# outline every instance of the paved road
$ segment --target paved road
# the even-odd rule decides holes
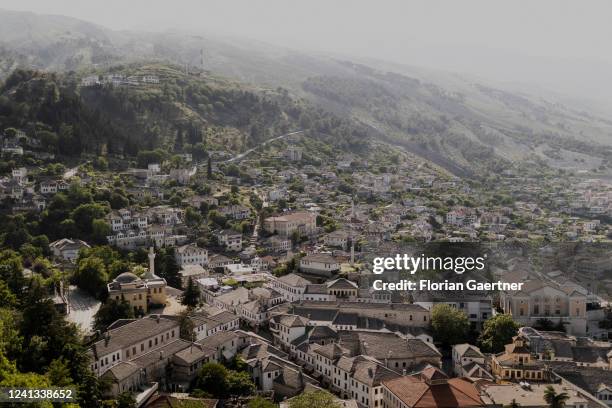
[[[69,302],[70,308],[68,316],[68,320],[79,325],[85,334],[90,334],[92,329],[93,317],[98,310],[101,304],[101,302],[92,297],[83,291],[74,286],[70,286],[67,296]]]
[[[300,131],[295,131],[280,135],[273,138],[267,140],[254,147],[225,161],[228,163],[238,161],[245,157],[254,151],[258,148],[266,145],[277,140],[285,138],[292,135],[299,134],[305,132],[302,130],[298,130]]]

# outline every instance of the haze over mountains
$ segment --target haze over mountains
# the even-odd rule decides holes
[[[204,70],[263,88],[286,87],[295,98],[305,98],[317,106],[368,127],[383,141],[400,145],[459,174],[468,174],[482,169],[501,170],[512,166],[515,161],[575,170],[585,170],[607,165],[612,151],[612,120],[604,114],[596,113],[580,101],[582,94],[575,98],[557,97],[543,87],[526,93],[524,84],[515,84],[504,90],[493,82],[427,68],[418,68],[379,60],[300,52],[252,41],[205,36],[174,31],[164,33],[115,31],[73,18],[0,10],[0,80],[18,66],[54,71],[101,72],[119,64],[156,61],[178,65],[189,71]],[[429,66],[433,60],[424,61]]]

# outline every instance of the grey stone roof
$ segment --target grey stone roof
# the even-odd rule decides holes
[[[111,336],[108,340],[104,339],[98,341],[93,344],[90,350],[97,359],[107,354],[112,353],[134,344],[138,343],[163,332],[176,328],[176,338],[178,338],[178,331],[179,325],[178,321],[164,317],[149,316],[123,325],[119,327],[111,329],[105,333]]]
[[[595,394],[602,384],[608,387],[612,387],[612,371],[594,367],[579,367],[575,364],[571,363],[559,363],[551,362],[551,367],[554,372],[579,387],[593,394]]]
[[[425,358],[438,358],[442,355],[431,346],[419,339],[404,339],[393,333],[377,332],[351,331],[340,332],[340,344],[350,350],[353,355],[361,354],[373,357],[382,361],[386,358],[404,359]]]
[[[173,357],[173,362],[184,365],[190,365],[193,363],[215,354],[216,350],[211,348],[196,344],[194,344],[176,353]]]

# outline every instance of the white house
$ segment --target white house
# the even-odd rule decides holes
[[[203,267],[208,265],[208,252],[206,249],[197,247],[197,246],[192,244],[188,244],[175,248],[175,258],[177,263],[181,268],[185,265],[199,265]]]
[[[218,233],[217,238],[220,244],[224,246],[228,251],[240,251],[242,248],[242,234],[238,232],[231,230],[223,230]]]
[[[90,245],[83,241],[76,239],[71,239],[65,238],[53,242],[49,244],[50,249],[55,257],[62,258],[71,262],[75,262],[78,257],[80,250],[84,248],[90,248]]]
[[[312,255],[308,255],[300,259],[300,265],[299,267],[301,271],[312,274],[330,277],[331,276],[340,269],[340,263],[333,256],[322,254],[314,254]]]

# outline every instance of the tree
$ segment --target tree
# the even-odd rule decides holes
[[[128,391],[120,394],[117,399],[117,408],[135,408],[136,406],[136,401],[132,393]]]
[[[19,295],[22,291],[26,283],[23,273],[23,267],[22,260],[18,253],[12,250],[5,250],[0,252],[0,278],[5,282],[12,293]]]
[[[111,194],[109,203],[110,203],[112,209],[119,209],[127,207],[129,204],[129,200],[122,194],[118,191],[116,191]]]
[[[179,316],[179,337],[182,339],[193,342],[196,340],[195,332],[194,331],[195,326],[192,320],[189,316],[190,311],[188,310],[182,312]]]
[[[185,222],[186,224],[191,227],[198,227],[202,222],[202,215],[197,210],[192,207],[188,207],[185,212],[185,218],[184,216]]]
[[[195,308],[199,304],[200,300],[200,291],[196,284],[193,281],[191,276],[188,281],[187,286],[183,293],[181,301],[182,304],[191,308]]]
[[[9,307],[14,307],[17,303],[17,298],[14,293],[12,293],[10,289],[4,280],[0,280],[0,308]]]
[[[21,352],[21,350],[23,339],[17,329],[17,312],[11,309],[5,308],[0,308],[0,356],[7,355],[13,360],[16,355]]]
[[[19,387],[38,388],[47,388],[51,385],[47,376],[46,376],[31,372],[23,373],[18,370],[14,361],[9,361],[4,355],[0,354],[0,387],[15,388]],[[48,403],[42,403],[35,406],[52,408],[52,405],[49,401]]]
[[[76,209],[72,211],[71,216],[75,223],[78,229],[84,234],[88,236],[92,233],[93,229],[93,221],[99,219],[103,219],[107,212],[107,208],[99,204],[90,203],[92,204],[85,204],[79,205]]]
[[[341,408],[341,405],[337,402],[335,397],[329,392],[322,390],[318,390],[316,391],[310,391],[299,395],[289,400],[289,408]]]
[[[67,387],[73,385],[73,382],[68,364],[63,358],[53,360],[49,365],[49,368],[46,375],[50,378],[51,384],[57,387]]]
[[[92,222],[92,232],[91,239],[96,243],[102,244],[108,242],[106,237],[110,235],[112,230],[108,222],[103,219],[94,219]]]
[[[519,324],[513,320],[511,315],[507,314],[499,314],[485,321],[483,329],[479,338],[479,342],[482,349],[487,352],[496,353],[503,351],[506,344],[510,344],[513,338],[517,333],[519,326]]]
[[[246,396],[250,395],[254,393],[256,388],[247,371],[239,372],[231,370],[228,370],[227,380],[228,388],[228,393],[233,396]]]
[[[212,395],[216,397],[223,397],[227,395],[228,391],[228,386],[227,379],[228,371],[222,364],[211,362],[203,365],[198,375],[196,382],[196,388],[204,390]]]
[[[109,299],[102,305],[94,316],[94,330],[105,331],[110,324],[120,319],[130,319],[134,318],[134,313],[133,309],[125,299],[118,300],[114,299]]]
[[[563,392],[557,394],[553,386],[549,385],[546,388],[544,392],[544,399],[550,408],[561,408],[565,407],[565,402],[569,399],[569,395],[567,393]]]
[[[212,175],[212,164],[210,156],[207,161],[207,178],[210,179],[211,179]]]
[[[173,248],[166,248],[160,250],[157,257],[155,259],[155,266],[157,275],[165,279],[169,285],[176,288],[180,288],[182,286],[180,274],[179,275],[180,268],[176,262],[175,253]]]
[[[464,342],[468,333],[470,325],[466,314],[446,304],[436,304],[431,311],[431,323],[434,340],[439,342],[446,346]]]
[[[75,278],[77,286],[95,297],[99,298],[106,292],[106,284],[108,280],[108,277],[105,265],[101,259],[96,257],[89,257],[79,261],[77,271]]]

